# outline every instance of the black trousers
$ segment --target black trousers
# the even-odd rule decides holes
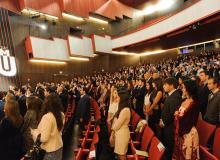
[[[162,130],[162,142],[164,145],[166,149],[165,151],[165,155],[163,159],[168,160],[172,160],[172,158],[174,147],[174,125],[172,124],[168,126],[165,126]]]

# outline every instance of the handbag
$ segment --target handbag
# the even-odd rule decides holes
[[[43,160],[46,153],[46,151],[40,147],[41,144],[40,139],[41,135],[40,133],[37,137],[37,138],[34,144],[32,149],[29,151],[27,153],[24,158],[26,160]]]

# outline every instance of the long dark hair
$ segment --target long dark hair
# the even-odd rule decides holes
[[[150,94],[153,90],[153,88],[152,83],[148,82],[146,82],[146,87],[148,83],[150,87],[150,89],[146,91],[148,92],[146,93]]]
[[[197,84],[196,80],[192,80],[191,79],[183,81],[183,83],[187,92],[188,92],[188,94],[193,100],[197,100],[198,98],[198,82]]]
[[[43,101],[39,98],[35,96],[29,96],[31,97],[27,97],[26,104],[27,104],[28,110],[33,110],[36,114],[36,119],[38,123],[40,120],[40,116],[42,108]]]
[[[7,100],[4,108],[6,117],[8,117],[12,122],[16,128],[22,127],[21,126],[23,122],[23,118],[20,113],[19,108],[18,102],[14,100]]]
[[[118,110],[115,115],[115,117],[117,117],[118,118],[120,114],[121,111],[125,108],[129,108],[130,110],[130,104],[129,95],[127,91],[121,91],[117,94],[119,94],[120,100],[118,108]]]
[[[43,114],[45,114],[49,112],[51,112],[54,116],[56,120],[58,130],[61,131],[63,127],[63,121],[62,114],[63,108],[62,103],[58,95],[53,93],[51,94],[47,97],[45,99],[43,105]]]
[[[155,83],[157,89],[155,90],[159,91],[163,91],[163,83],[161,78],[157,78],[153,80],[152,83]]]

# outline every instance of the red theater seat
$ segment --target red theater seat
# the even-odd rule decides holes
[[[198,131],[199,137],[199,141],[200,145],[205,146],[207,146],[207,144],[211,136],[213,135],[216,128],[216,126],[208,123],[203,120],[201,120],[199,119],[197,123],[197,126],[196,127]]]
[[[141,142],[133,141],[131,141],[131,144],[132,154],[135,154],[135,150],[137,149],[143,151],[147,151],[149,147],[151,141],[154,136],[154,133],[147,125],[144,129],[143,136],[142,134]],[[140,146],[137,146],[138,145]]]
[[[134,130],[136,127],[138,123],[141,118],[136,112],[132,118],[131,125],[130,127],[131,131],[135,131]]]
[[[153,137],[153,139],[152,139],[149,151],[149,156],[148,160],[161,160],[162,157],[165,151],[165,149],[162,144],[158,139],[159,138]]]
[[[215,135],[213,147],[213,154],[220,160],[220,128],[218,128],[215,133]]]
[[[146,160],[144,159],[153,160],[161,160],[162,157],[165,151],[165,149],[163,145],[158,139],[159,138],[153,137],[151,142],[148,156],[149,156],[148,158],[141,156],[136,155],[138,154],[128,155],[127,154],[127,159],[130,160]]]
[[[203,160],[220,160],[212,154],[204,147],[200,145],[200,159]]]

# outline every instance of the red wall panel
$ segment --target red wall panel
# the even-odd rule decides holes
[[[20,10],[19,4],[17,0],[1,0],[0,3],[0,7],[4,8],[13,12],[18,13]]]
[[[89,16],[89,12],[92,12],[96,10],[100,7],[109,0],[63,0],[64,7],[64,11],[80,16],[84,17],[88,17]]]

